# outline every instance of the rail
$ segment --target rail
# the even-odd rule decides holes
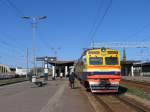
[[[132,80],[122,79],[122,81],[130,82],[133,83],[140,84],[148,86],[150,86],[150,83],[146,81],[142,81]]]
[[[120,95],[104,95],[94,94],[94,96],[98,101],[105,109],[105,112],[131,112],[129,111],[136,112],[149,112],[150,110],[150,109],[142,105],[137,102],[134,101],[130,99],[125,97],[126,96]]]

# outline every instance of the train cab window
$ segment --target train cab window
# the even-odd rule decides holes
[[[106,57],[105,59],[106,65],[118,65],[118,58],[116,57]]]
[[[90,57],[89,59],[90,65],[102,65],[103,63],[103,58],[99,57]]]

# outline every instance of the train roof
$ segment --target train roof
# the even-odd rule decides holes
[[[116,50],[114,49],[102,47],[101,48],[97,48],[93,47],[95,48],[90,48],[84,49],[83,54],[82,52],[82,56],[85,55],[86,52],[90,50],[100,49],[105,48],[105,49]]]

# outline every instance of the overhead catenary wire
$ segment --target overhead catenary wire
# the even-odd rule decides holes
[[[5,2],[6,6],[11,9],[14,9],[10,11],[13,11],[16,16],[18,17],[16,18],[19,18],[25,15],[24,14],[17,6],[16,6],[12,0],[0,0],[4,2]],[[6,35],[3,37],[9,37],[9,40],[10,39],[14,41],[12,42],[16,41],[17,44],[19,44],[15,38],[11,39],[13,38],[10,38],[11,37],[13,37],[7,34],[5,33],[7,32],[0,32],[2,35]],[[16,14],[17,14],[18,15],[16,15]],[[21,45],[22,45],[22,44],[21,43]]]
[[[138,38],[136,36],[142,32],[146,29],[150,27],[150,24],[145,24],[147,25],[144,25],[141,29],[137,31],[127,38],[127,40],[132,39],[136,38],[134,37]],[[141,57],[142,57],[143,60],[145,58],[143,56],[145,55],[146,58],[146,53],[148,57],[149,55],[149,48],[144,49],[146,48],[141,48],[140,52],[139,52]],[[140,42],[144,42],[149,40],[150,38],[150,37],[146,37],[146,38],[140,40]],[[146,50],[146,52],[143,51]],[[144,53],[145,53],[145,54],[144,55]]]
[[[96,35],[97,31],[100,27],[102,24],[102,23],[104,20],[108,12],[111,7],[112,3],[112,0],[110,0],[108,5],[105,10],[104,13],[101,18],[98,22],[95,28],[96,29],[92,31],[94,32],[92,32],[90,42],[94,41],[94,36]]]
[[[21,50],[21,47],[19,47],[22,46],[22,44],[19,45],[21,46],[18,46],[19,42],[16,41],[16,39],[12,38],[13,37],[4,32],[0,31],[0,33],[2,36],[0,37],[4,37],[8,39],[3,40],[5,39],[0,38],[0,44],[4,44],[2,45],[5,46],[9,47],[13,49],[15,48],[16,49]],[[5,3],[7,6],[8,7],[13,9],[15,13],[19,13],[17,14],[22,15],[23,14],[16,6],[12,1],[8,0],[1,0],[0,2],[5,2]],[[10,39],[11,41],[12,42],[9,41]],[[16,42],[15,44],[13,43]]]
[[[15,49],[15,51],[20,51],[21,53],[22,50],[15,46],[7,42],[1,38],[0,39],[0,47],[6,51],[9,51],[13,53]]]
[[[2,47],[9,48],[13,50],[22,51],[23,49],[24,48],[20,48],[20,47],[13,44],[4,40],[5,39],[0,38],[0,44]]]
[[[7,5],[8,7],[13,9],[15,13],[16,14],[18,14],[16,15],[21,17],[25,15],[24,14],[14,3],[10,0],[5,0],[3,1],[7,1],[5,2],[9,5]]]
[[[96,16],[92,25],[92,27],[88,35],[89,38],[92,34],[97,23],[100,18],[101,14],[100,12],[101,12],[104,1],[105,0],[100,0],[99,6],[97,10]],[[90,41],[91,41],[91,40],[90,39]]]
[[[4,0],[6,4],[7,3],[7,6],[8,8],[14,9],[12,10],[15,14],[17,16],[17,18],[20,18],[21,17],[24,16],[24,13],[15,5],[13,1],[10,0]],[[19,43],[17,42],[17,39],[14,38],[12,39],[12,38],[10,38],[11,37],[13,37],[8,35],[8,34],[5,33],[5,32],[2,33],[2,32],[0,32],[2,34],[5,35],[5,37],[9,37],[9,39],[11,39],[14,42],[15,41],[17,43],[17,46]],[[3,0],[2,0],[3,1]],[[17,14],[17,15],[16,14]],[[7,36],[6,36],[7,35]],[[21,45],[22,45],[22,44]]]
[[[135,38],[135,36],[136,36],[145,30],[146,29],[150,27],[150,24],[147,24],[145,25],[140,29],[137,31],[133,33],[125,39],[127,40],[131,39],[130,40],[134,38]],[[138,37],[136,37],[136,38],[137,38]]]
[[[24,14],[22,10],[20,10],[14,2],[12,0],[1,0],[1,1],[5,2],[6,5],[7,5],[7,7],[13,9],[14,14],[19,18],[21,17],[24,17]],[[14,39],[13,42],[16,41],[17,44],[19,44],[19,42],[16,41],[16,39],[13,38]],[[42,41],[39,42],[43,42],[46,43],[46,44],[43,45],[47,45],[47,43],[42,40]],[[21,44],[23,44],[21,43]],[[21,45],[22,46],[22,45]],[[20,48],[20,47],[19,48]]]
[[[17,51],[19,55],[23,53],[25,50],[26,45],[22,45],[24,44],[19,42],[21,41],[18,41],[15,37],[14,39],[14,35],[12,38],[12,35],[7,35],[9,34],[3,31],[0,31],[1,37],[4,37],[4,39],[2,38],[0,38],[0,43],[1,49],[4,49],[0,51],[4,53],[1,54],[5,57],[9,57],[8,58],[12,57],[14,58],[16,54]],[[14,4],[12,0],[1,0],[0,2],[4,4],[10,9],[11,9],[12,12],[14,12],[15,16],[20,19],[20,17],[24,15],[22,11]]]
[[[9,54],[11,51],[13,55],[18,51],[20,51],[24,52],[25,50],[25,49],[21,47],[27,47],[28,43],[27,45],[21,45],[23,43],[18,42],[15,38],[12,38],[14,39],[10,38],[11,37],[7,35],[7,37],[6,35],[2,37],[6,37],[4,38],[9,37],[11,40],[10,39],[10,42],[8,38],[5,40],[4,39],[2,43],[1,39],[2,40],[0,37],[0,42],[0,46],[3,46],[1,48],[6,50],[3,51],[8,51],[4,53]],[[11,8],[11,10],[16,17],[20,19],[20,17],[23,17],[24,16],[24,12],[23,14],[22,10],[20,10],[14,2],[13,0],[0,0],[1,4],[3,2],[10,10]],[[20,54],[22,52],[18,52],[20,56]],[[20,45],[18,45],[19,43]],[[10,57],[12,57],[11,55]]]

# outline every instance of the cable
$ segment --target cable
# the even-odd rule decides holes
[[[14,49],[16,51],[23,51],[23,53],[25,48],[24,47],[25,46],[21,44],[23,43],[20,44],[17,40],[13,38],[14,39],[11,38],[9,38],[13,36],[11,36],[9,35],[3,32],[4,33],[0,32],[4,37],[10,37],[7,39],[7,41],[1,38],[0,39],[1,40],[0,43],[2,47],[3,48],[4,48],[14,53]],[[7,8],[9,8],[13,9],[15,13],[15,16],[17,13],[17,17],[19,14],[19,17],[24,15],[22,11],[10,0],[0,0],[6,3],[5,4],[9,7]],[[10,40],[12,41],[10,42],[8,42],[8,40]],[[21,47],[19,46],[23,46],[23,49],[22,47]]]
[[[5,0],[10,8],[14,9],[14,10],[16,13],[17,14],[21,17],[25,14],[10,0]]]
[[[88,36],[89,38],[91,36],[96,25],[100,17],[100,13],[102,9],[103,4],[103,0],[101,0],[100,3],[99,8],[98,6],[97,14],[95,14],[99,16],[95,17],[94,24],[93,22],[92,28],[89,33]]]
[[[7,2],[7,6],[10,8],[13,8],[16,13],[20,15],[19,18],[21,16],[22,17],[24,15],[22,11],[10,0],[4,0],[5,2],[6,4]],[[13,43],[15,41],[18,43],[16,40],[16,39],[13,38],[13,39]],[[0,33],[4,35],[4,33],[1,33],[0,31]],[[5,37],[9,37],[11,36],[7,36]],[[4,1],[2,0],[0,0],[2,1]],[[8,39],[11,39],[12,40],[11,38]],[[6,36],[6,33],[5,34]]]
[[[20,48],[18,49],[21,50],[20,47],[21,46],[23,45],[18,46],[19,41],[18,43],[16,40],[17,39],[8,38],[10,39],[7,38],[7,43],[6,41],[6,40],[5,40],[1,38],[0,39],[2,41],[0,41],[2,45],[7,47],[8,48],[9,47],[13,49],[15,48],[16,49]],[[23,14],[16,6],[13,2],[9,0],[1,0],[0,2],[4,2],[5,1],[6,4],[7,2],[7,5],[10,9],[10,7],[14,9],[16,13],[17,12],[19,15],[23,15]],[[3,36],[4,37],[10,37],[11,36],[6,36],[6,32],[4,36],[4,33],[5,32],[1,33],[3,32],[0,32]],[[15,43],[13,42],[16,41],[17,45],[16,43],[15,45],[11,43]],[[12,39],[11,40],[13,41],[9,42],[8,41],[8,40]]]
[[[0,39],[0,44],[3,48],[5,45],[6,48],[10,48],[11,50],[15,49],[14,50],[22,51],[23,50],[19,49],[20,47],[15,46],[12,44],[7,42],[1,38]]]
[[[127,39],[131,39],[135,38],[136,34],[137,35],[147,28],[150,27],[150,24],[148,24],[144,26],[139,30],[135,32],[129,36],[128,35]],[[136,38],[137,38],[137,37],[136,36]]]
[[[93,32],[91,37],[90,42],[94,40],[94,37],[97,31],[102,24],[102,23],[104,20],[112,4],[112,0],[110,0],[110,1],[105,11],[104,10],[104,15],[103,13],[102,17],[96,26],[95,30]]]
[[[8,43],[8,46],[11,43],[11,45],[17,47],[17,48],[21,48],[20,46],[23,46],[23,48],[22,49],[25,49],[25,47],[24,47],[25,45],[23,45],[23,43],[20,44],[20,42],[19,41],[17,41],[17,39],[14,38],[14,36],[11,35],[8,35],[8,33],[5,33],[5,32],[0,31],[0,33],[2,35],[2,37],[4,37],[8,39],[2,40],[4,41],[7,40]],[[9,37],[9,38],[8,37]],[[2,39],[2,38],[1,39]],[[10,41],[9,40],[10,40]],[[9,42],[8,41],[9,41]],[[15,43],[14,42],[15,42]]]

